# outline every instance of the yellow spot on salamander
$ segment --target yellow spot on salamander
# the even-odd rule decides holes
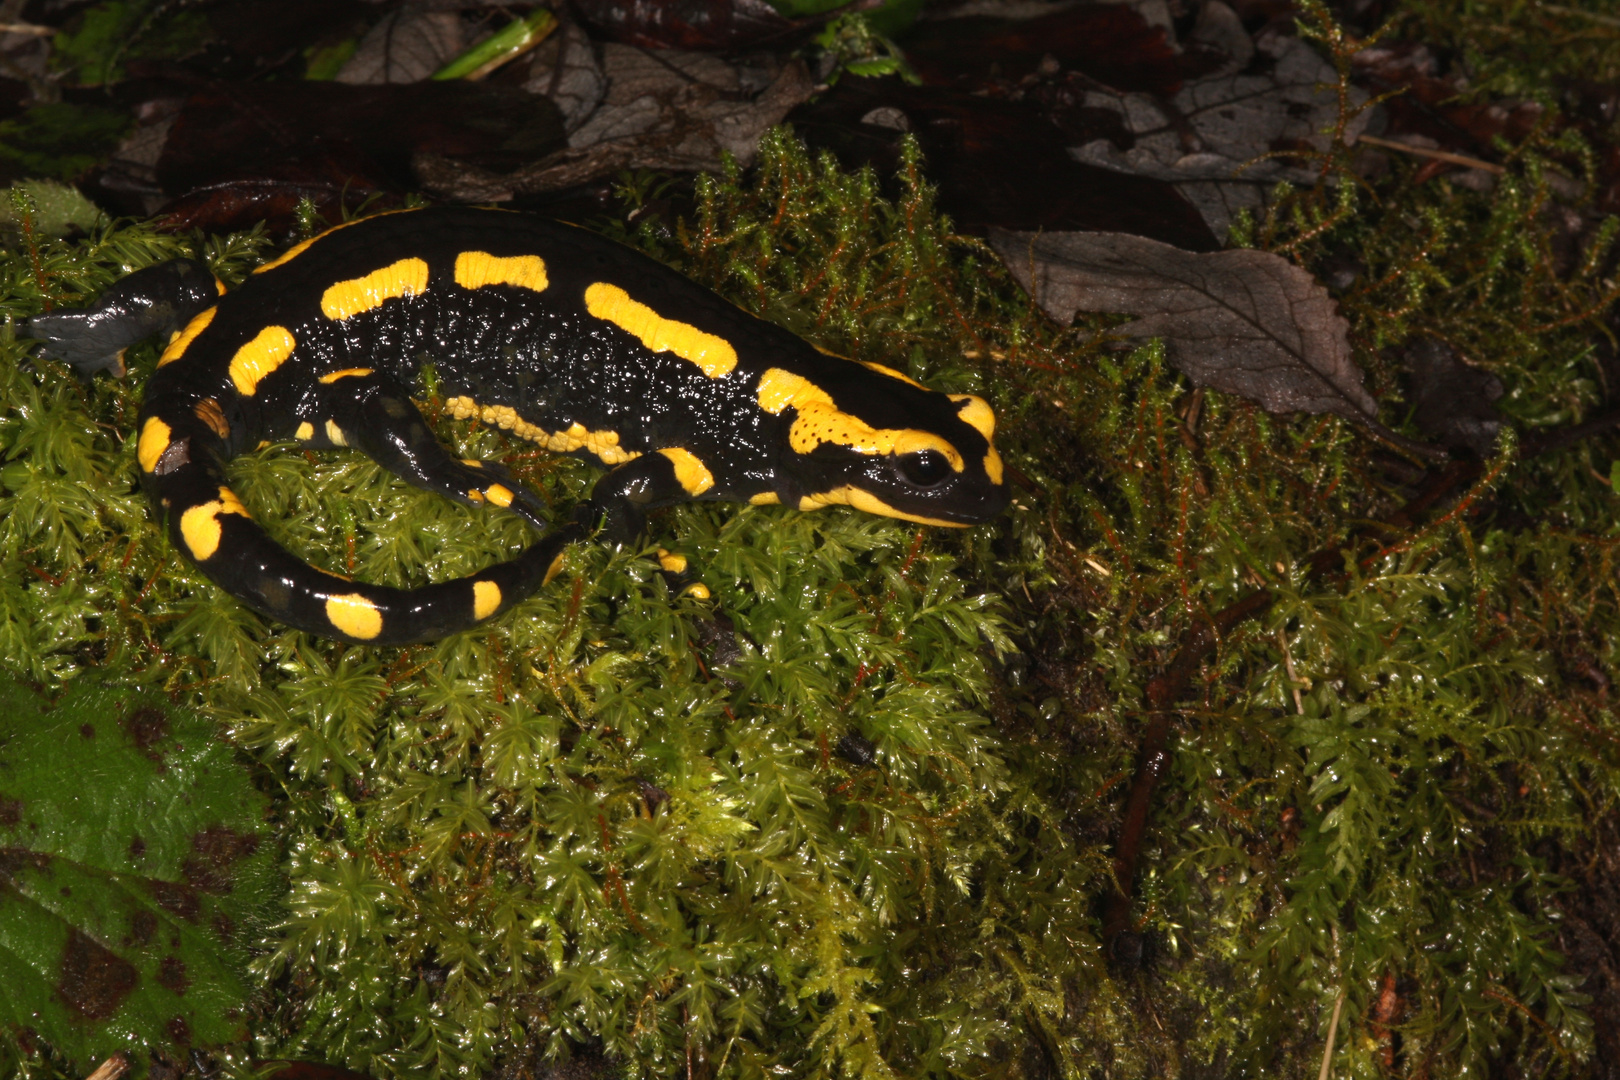
[[[380,634],[383,623],[382,614],[374,603],[362,595],[355,593],[328,597],[325,606],[325,613],[330,623],[339,631],[353,638],[361,640],[371,640]]]
[[[749,503],[756,506],[769,505],[778,505],[780,502],[780,496],[774,491],[767,491],[754,494],[749,497]]]
[[[533,255],[498,257],[484,251],[464,251],[457,256],[454,273],[457,284],[469,290],[497,284],[506,284],[538,292],[547,289],[549,282],[544,261],[540,257]]]
[[[559,553],[553,560],[543,577],[542,586],[549,585],[552,580],[560,573],[563,568],[565,560],[565,553]]]
[[[293,353],[296,343],[290,332],[285,327],[274,325],[263,328],[255,338],[239,348],[229,364],[229,374],[238,392],[245,396],[252,396],[263,379],[273,372]]]
[[[473,585],[473,603],[475,620],[483,620],[492,615],[500,606],[502,599],[501,590],[496,583],[488,581],[476,581]]]
[[[374,369],[368,368],[351,368],[337,371],[319,377],[318,381],[322,384],[330,385],[342,379],[352,377],[362,377],[372,375]]]
[[[445,409],[457,419],[473,418],[509,431],[556,453],[571,453],[582,449],[592,454],[606,465],[617,465],[640,457],[640,452],[627,450],[619,446],[619,433],[611,431],[591,431],[576,422],[563,432],[551,433],[525,421],[509,406],[481,406],[469,397],[454,397],[445,401]]]
[[[761,377],[757,392],[758,404],[767,412],[778,414],[789,407],[795,408],[796,416],[789,433],[789,445],[797,454],[809,454],[821,443],[831,443],[865,455],[905,455],[930,449],[942,454],[955,472],[963,472],[964,463],[961,453],[943,437],[918,429],[877,429],[855,416],[838,409],[830,395],[806,378],[778,368],[771,368]]]
[[[992,445],[983,459],[983,467],[986,474],[991,483],[998,486],[1003,483],[1004,469],[1002,460],[997,450]]]
[[[217,399],[210,397],[199,401],[193,408],[193,413],[221,439],[229,438],[230,430],[222,409]]]
[[[310,422],[306,421],[300,423],[295,432],[295,438],[301,441],[308,441],[313,439],[315,433],[313,425]]]
[[[332,444],[342,447],[348,445],[345,434],[334,420],[328,419],[325,423],[324,428],[327,438]]]
[[[983,399],[975,395],[952,394],[950,400],[959,404],[958,417],[981,433],[987,441],[992,439],[995,429],[995,416],[989,404]]]
[[[188,508],[181,516],[180,529],[184,541],[193,558],[200,563],[206,561],[218,551],[222,533],[221,514],[235,514],[247,517],[247,511],[236,495],[227,488],[219,487],[217,499]]]
[[[711,593],[707,586],[699,582],[688,585],[679,595],[701,600],[710,599]]]
[[[485,503],[485,497],[483,492],[477,489],[470,489],[467,493],[469,499],[474,503],[481,504]]]
[[[960,523],[903,512],[864,490],[846,485],[823,493],[801,497],[799,510],[808,511],[832,505],[848,505],[865,512],[930,525],[958,528],[968,527]]]
[[[484,491],[485,496],[491,504],[503,508],[509,507],[514,499],[514,493],[503,485],[495,484],[487,487]]]
[[[142,471],[148,473],[152,472],[170,443],[172,432],[170,426],[155,416],[147,419],[142,428],[137,444],[137,458]]]
[[[321,309],[326,316],[335,320],[342,320],[377,307],[390,298],[408,298],[425,292],[428,284],[428,265],[422,258],[410,257],[381,268],[362,277],[338,282],[324,290],[321,301]]]
[[[683,448],[665,448],[657,451],[670,460],[674,468],[676,479],[687,493],[694,496],[700,495],[712,488],[715,483],[712,473],[697,456]]]
[[[673,553],[660,546],[657,550],[657,559],[662,569],[666,572],[676,574],[684,573],[688,565],[688,560],[684,555]]]
[[[221,296],[226,295],[227,289],[223,281],[215,277],[216,293]]]
[[[988,443],[993,439],[996,423],[993,410],[985,400],[976,395],[950,395],[951,400],[959,404],[958,417],[981,433]],[[1004,468],[1001,457],[992,444],[985,455],[983,465],[985,473],[992,483],[999,486],[1003,482]]]
[[[161,367],[180,359],[192,343],[211,323],[217,312],[217,307],[209,307],[197,315],[180,331],[173,337],[160,358],[157,366]]]
[[[734,369],[738,360],[735,348],[725,340],[689,324],[665,318],[649,307],[632,299],[623,288],[598,281],[585,291],[586,307],[590,314],[618,326],[639,339],[649,349],[655,352],[669,351],[697,365],[711,378],[723,377]]]

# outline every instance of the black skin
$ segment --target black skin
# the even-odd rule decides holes
[[[142,483],[168,525],[173,544],[223,589],[264,615],[321,636],[381,645],[433,640],[496,616],[541,586],[565,546],[597,529],[612,542],[634,539],[649,509],[694,498],[736,501],[850,501],[832,493],[856,490],[869,510],[944,524],[969,525],[991,519],[1007,502],[985,420],[989,410],[815,349],[637,252],[572,226],[502,211],[444,208],[379,215],[329,231],[222,297],[211,278],[201,288],[197,262],[187,260],[146,269],[111,288],[91,308],[36,317],[27,332],[87,377],[140,338],[185,325],[190,344],[172,345],[147,387],[137,432]],[[433,438],[411,397],[425,364],[434,365],[445,400],[504,410],[496,418],[531,439],[582,429],[618,438],[573,451],[612,467],[573,516],[516,559],[453,581],[405,591],[351,582],[316,570],[275,543],[222,492],[228,459],[264,440],[298,438],[309,447],[353,446],[416,486],[471,504],[495,501],[545,530],[545,503],[494,462],[463,463]],[[789,439],[797,408],[762,409],[761,376],[771,369],[803,377],[845,414],[873,428],[923,432],[963,463],[958,469],[939,450],[883,453],[826,440],[801,454]],[[598,282],[616,286],[657,315],[725,342],[737,355],[731,371],[711,375],[695,362],[587,310],[586,289]],[[404,261],[426,263],[426,288],[339,318],[321,309],[327,289]],[[547,282],[541,289],[506,282],[467,288],[456,281],[457,256],[467,252],[543,259]],[[291,351],[258,365],[244,386],[231,361],[261,334],[291,343]],[[700,463],[705,483],[684,483],[675,461]],[[359,620],[334,615],[333,598],[364,609]]]

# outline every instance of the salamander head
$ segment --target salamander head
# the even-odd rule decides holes
[[[968,526],[992,519],[1008,505],[1002,461],[993,444],[995,420],[989,404],[974,395],[950,395],[930,390],[892,370],[875,365],[835,360],[828,376],[813,379],[778,368],[769,369],[759,380],[758,395],[760,407],[787,420],[780,457],[790,500],[802,510],[843,503],[868,512],[935,525]]]

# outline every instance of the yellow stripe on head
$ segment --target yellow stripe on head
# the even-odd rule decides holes
[[[867,513],[930,525],[965,529],[965,524],[901,511],[866,491],[849,485],[845,485],[825,492],[801,497],[798,508],[802,511],[809,511],[832,505],[848,505]]]
[[[975,395],[961,394],[952,394],[950,400],[959,404],[958,417],[981,433],[987,441],[992,439],[996,424],[993,410],[985,400]]]
[[[789,445],[798,454],[808,454],[824,442],[867,455],[903,455],[932,450],[944,456],[955,472],[963,472],[964,462],[961,453],[943,437],[918,429],[876,429],[857,417],[838,409],[830,395],[807,379],[778,368],[771,368],[761,378],[757,392],[758,404],[767,412],[778,414],[790,406],[797,413],[789,431]]]

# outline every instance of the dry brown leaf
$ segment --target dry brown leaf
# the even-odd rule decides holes
[[[570,137],[568,149],[507,174],[498,174],[433,155],[422,155],[412,160],[418,179],[428,190],[453,201],[504,201],[514,196],[559,190],[631,168],[683,171],[718,171],[723,150],[745,165],[752,162],[761,134],[809,96],[815,86],[803,62],[796,59],[767,72],[736,67],[714,56],[670,50],[649,50],[608,43],[602,50],[609,88],[601,105]]]
[[[535,50],[523,88],[530,92],[551,98],[562,112],[566,131],[571,133],[584,124],[601,102],[607,88],[607,80],[590,39],[576,23],[564,20],[557,31]]]
[[[359,85],[410,83],[426,79],[467,47],[467,42],[459,13],[455,11],[428,11],[405,8],[386,15],[364,36],[354,54],[335,77],[335,81]]]
[[[1495,374],[1463,361],[1448,343],[1423,336],[1409,343],[1404,350],[1410,400],[1413,406],[1413,422],[1420,431],[1443,446],[1467,448],[1482,459],[1493,456],[1501,430],[1501,416],[1493,405],[1504,394],[1504,386]]]
[[[1077,232],[1038,234],[991,230],[990,244],[1048,315],[1067,326],[1078,311],[1139,315],[1138,319],[1112,332],[1135,338],[1164,338],[1168,358],[1197,384],[1249,398],[1272,412],[1333,413],[1371,426],[1378,404],[1363,384],[1363,374],[1352,358],[1347,336],[1348,325],[1324,287],[1303,269],[1274,254],[1247,249],[1195,254],[1152,240],[1123,233]]]
[[[1216,238],[1224,239],[1235,212],[1263,207],[1270,189],[1281,180],[1309,187],[1317,182],[1321,170],[1267,155],[1286,146],[1319,153],[1328,150],[1339,108],[1336,71],[1308,43],[1296,37],[1264,34],[1243,58],[1243,29],[1235,14],[1216,0],[1204,7],[1193,37],[1236,58],[1251,59],[1256,48],[1268,62],[1259,74],[1228,64],[1213,76],[1190,81],[1168,102],[1144,93],[1119,93],[1099,87],[1085,94],[1085,107],[1115,110],[1135,141],[1125,150],[1102,138],[1070,150],[1077,161],[1169,182],[1198,207]],[[1351,117],[1344,135],[1352,143],[1373,117],[1369,110]],[[1368,95],[1353,87],[1349,104],[1360,106]]]

